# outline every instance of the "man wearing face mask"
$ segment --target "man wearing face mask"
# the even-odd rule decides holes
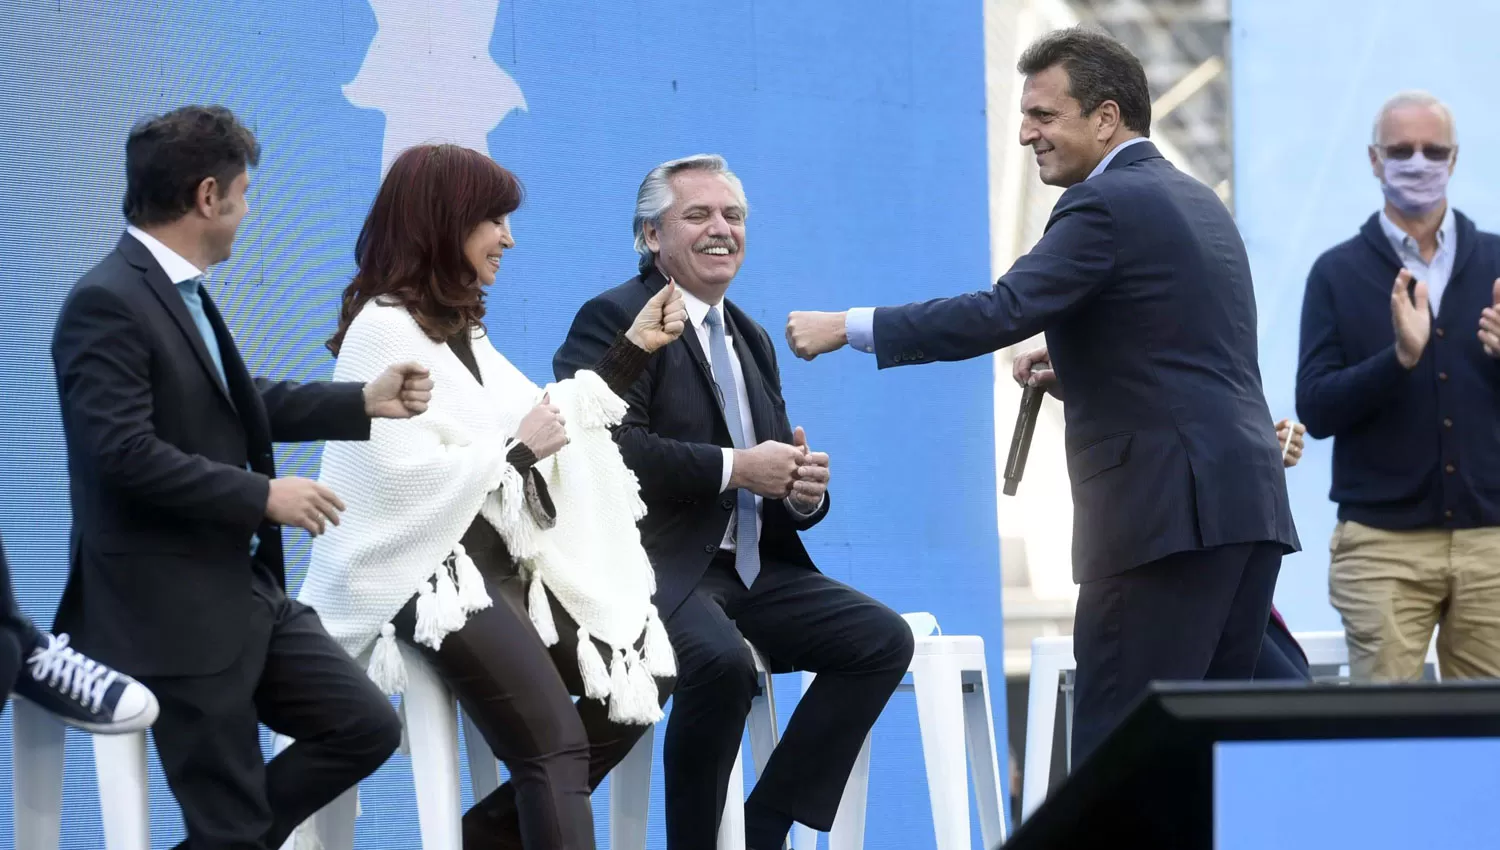
[[[1500,237],[1479,231],[1473,222],[1448,204],[1445,193],[1458,155],[1453,117],[1447,106],[1425,92],[1404,92],[1389,99],[1377,115],[1368,156],[1385,195],[1385,207],[1367,220],[1358,235],[1321,255],[1309,275],[1303,308],[1296,400],[1299,415],[1313,438],[1335,438],[1331,498],[1340,506],[1331,548],[1330,599],[1343,618],[1353,677],[1384,681],[1419,678],[1434,626],[1444,678],[1500,677],[1500,442],[1495,439],[1495,416],[1500,394]]]

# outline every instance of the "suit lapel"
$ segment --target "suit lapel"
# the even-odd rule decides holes
[[[200,366],[219,390],[222,397],[233,406],[228,388],[221,379],[196,324],[192,318],[180,293],[172,283],[146,247],[129,234],[123,236],[118,247],[129,262],[143,273],[143,281],[173,319],[192,347]],[[208,300],[205,292],[204,301]]]
[[[735,353],[740,362],[745,381],[755,434],[758,441],[777,440],[779,436],[763,372],[759,364],[762,354],[759,336],[751,331],[756,326],[742,310],[725,300],[725,312],[735,343]]]

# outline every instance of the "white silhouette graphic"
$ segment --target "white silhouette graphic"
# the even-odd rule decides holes
[[[382,159],[382,176],[401,151],[415,144],[447,141],[487,153],[487,136],[514,109],[527,109],[526,99],[515,81],[490,56],[489,47],[494,30],[499,0],[370,0],[379,27],[355,79],[342,88],[347,99],[357,107],[380,110],[386,115]]]

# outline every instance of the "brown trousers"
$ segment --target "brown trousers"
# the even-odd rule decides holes
[[[1398,681],[1420,679],[1434,628],[1438,629],[1437,650],[1440,673],[1444,679],[1500,678],[1500,528],[1448,530],[1386,531],[1347,521],[1338,524],[1331,540],[1330,601],[1342,616],[1349,652],[1351,677],[1362,681]]]

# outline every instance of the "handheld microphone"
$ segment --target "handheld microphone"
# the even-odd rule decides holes
[[[1038,386],[1027,385],[1023,390],[1004,475],[1003,493],[1008,496],[1015,496],[1022,477],[1034,430],[1044,396],[1046,391]]]

